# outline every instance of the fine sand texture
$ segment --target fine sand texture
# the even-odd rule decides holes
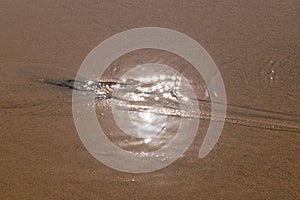
[[[0,6],[0,199],[101,199],[105,200],[152,199],[300,199],[300,21],[300,0],[237,1],[231,0],[214,1],[206,0],[202,1],[174,0],[163,1],[121,0],[104,1],[96,0],[51,0],[37,1],[27,0],[17,1],[1,0]],[[158,171],[142,174],[125,173],[109,168],[98,161],[86,150],[77,133],[72,116],[72,90],[61,83],[67,80],[74,80],[78,69],[89,52],[108,37],[126,30],[139,27],[164,27],[182,32],[199,42],[213,58],[222,76],[226,90],[228,105],[228,114],[221,137],[209,155],[202,159],[198,159],[198,153],[209,123],[209,119],[201,119],[197,137],[184,156],[169,166]],[[173,66],[194,82],[198,97],[204,94],[205,86],[186,62],[165,52],[153,51],[141,51],[126,55],[113,63],[103,76],[107,79],[119,77],[131,67],[144,62],[159,62]],[[108,109],[99,120],[105,130],[114,132],[115,125]],[[115,134],[109,139],[117,145],[122,146],[122,138]],[[142,147],[138,146],[136,151],[141,151]]]

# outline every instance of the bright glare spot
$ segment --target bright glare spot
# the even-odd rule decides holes
[[[147,144],[153,140],[151,138],[147,138],[143,140],[145,141],[144,142]]]

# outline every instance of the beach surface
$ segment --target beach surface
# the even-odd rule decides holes
[[[36,1],[26,0],[14,2],[5,0],[0,2],[0,153],[0,199],[167,199],[300,199],[300,33],[300,1],[295,0],[239,1],[230,0],[222,1],[155,1],[107,1],[59,0]],[[72,116],[72,92],[70,88],[52,84],[74,79],[81,64],[90,51],[101,42],[115,34],[137,27],[162,27],[177,30],[191,37],[201,44],[212,57],[219,69],[225,85],[230,119],[226,121],[220,139],[209,155],[202,159],[197,156],[210,120],[201,120],[197,136],[185,155],[166,168],[154,172],[142,174],[125,173],[110,168],[93,158],[83,145],[77,133]],[[137,52],[126,56],[115,62],[105,75],[107,79],[112,76],[109,70],[115,71],[116,66],[120,76],[131,67],[144,62],[154,61],[172,65],[190,79],[201,81],[199,77],[195,77],[192,69],[185,62],[166,53],[158,52]],[[108,131],[114,123],[108,112],[106,119],[98,119]],[[118,143],[118,138],[114,137],[112,141]]]

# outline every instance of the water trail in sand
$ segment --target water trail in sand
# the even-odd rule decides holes
[[[198,118],[206,120],[215,120],[223,121],[218,115],[218,113],[212,114],[210,111],[210,107],[211,101],[206,99],[192,99],[179,93],[179,92],[176,88],[176,78],[171,77],[167,77],[163,80],[150,80],[142,81],[138,80],[108,81],[82,81],[78,83],[79,87],[73,88],[74,80],[68,80],[64,82],[56,83],[52,82],[52,84],[73,89],[80,90],[84,92],[95,92],[96,105],[100,106],[100,109],[106,109],[110,107],[113,102],[116,108],[121,110],[136,111],[140,112],[149,111],[158,115],[163,115],[190,118]],[[227,115],[224,123],[228,123],[252,127],[257,127],[267,129],[300,133],[300,116],[258,109],[232,105],[227,105]],[[200,112],[193,112],[193,101],[198,101],[200,108]],[[153,106],[158,104],[162,105],[159,108],[155,107],[155,110]],[[187,101],[187,104],[180,104],[179,101],[183,102]],[[118,93],[113,92],[118,88]]]

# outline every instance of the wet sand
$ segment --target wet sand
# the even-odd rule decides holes
[[[87,54],[102,41],[114,34],[136,27],[153,26],[169,28],[185,33],[199,42],[213,58],[222,75],[226,89],[228,104],[253,110],[263,110],[269,113],[283,113],[293,119],[299,127],[300,115],[300,35],[300,1],[253,1],[241,2],[229,0],[216,3],[209,1],[152,1],[148,3],[141,1],[63,1],[53,1],[35,2],[26,0],[21,2],[0,1],[0,73],[0,134],[1,138],[0,185],[0,199],[7,199],[247,199],[300,199],[299,132],[230,123],[225,123],[221,137],[212,152],[202,160],[198,159],[198,152],[209,121],[203,119],[197,138],[184,156],[171,165],[159,171],[146,174],[135,174],[123,173],[106,167],[91,156],[84,147],[79,138],[73,120],[71,103],[72,89],[46,84],[46,80],[62,81],[75,78],[76,73]],[[141,57],[127,60],[128,66]]]

